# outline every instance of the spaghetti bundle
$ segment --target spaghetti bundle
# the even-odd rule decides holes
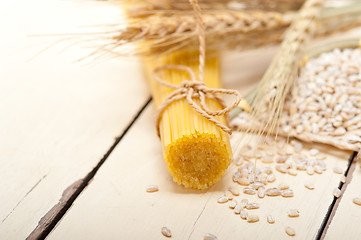
[[[180,99],[167,106],[162,113],[159,124],[159,132],[162,144],[164,158],[168,170],[173,177],[174,181],[189,188],[203,189],[207,188],[219,180],[229,165],[232,157],[232,151],[230,145],[228,134],[216,125],[205,118],[189,105],[186,99]],[[172,64],[183,65],[192,69],[196,75],[198,72],[199,61],[197,52],[180,51],[165,55],[158,58],[145,59],[148,78],[151,86],[153,98],[157,107],[161,106],[163,102],[174,90],[160,84],[153,78],[153,72],[157,67]],[[204,71],[204,82],[207,87],[212,88],[220,88],[221,86],[219,67],[219,56],[215,53],[206,57]],[[167,70],[158,73],[159,77],[163,80],[173,84],[179,85],[185,80],[190,78],[186,72],[174,70]],[[223,107],[214,99],[206,98],[206,103],[210,111],[220,110]],[[226,118],[222,115],[213,117],[222,124],[226,124]],[[198,104],[200,104],[199,98],[192,99]]]

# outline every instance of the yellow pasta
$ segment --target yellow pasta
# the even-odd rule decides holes
[[[229,165],[232,157],[232,153],[228,134],[203,117],[190,106],[184,98],[170,104],[163,113],[159,126],[164,158],[168,170],[173,177],[174,181],[188,188],[204,189],[207,188],[219,180]],[[181,51],[156,58],[152,58],[145,60],[146,70],[150,83],[155,104],[158,108],[173,90],[161,85],[152,78],[152,73],[154,69],[162,65],[173,64],[184,65],[192,68],[196,75],[198,75],[198,52],[193,52]],[[205,64],[204,77],[206,86],[212,88],[221,88],[220,74],[219,69],[219,56],[213,53],[212,55],[208,54]],[[159,77],[168,82],[179,85],[184,80],[189,80],[189,76],[185,73],[181,71],[171,70],[167,70],[158,73]],[[214,99],[206,99],[207,104],[211,110],[219,110],[220,106]],[[216,119],[226,125],[225,116],[217,116]],[[198,98],[194,100],[199,103]]]

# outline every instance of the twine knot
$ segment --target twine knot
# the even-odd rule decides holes
[[[172,103],[181,99],[186,99],[188,104],[201,115],[213,123],[227,133],[232,134],[231,129],[216,119],[215,116],[226,115],[226,119],[228,123],[228,113],[233,109],[238,106],[242,98],[240,94],[236,90],[208,88],[203,81],[197,81],[196,77],[192,69],[186,66],[180,65],[170,65],[161,66],[153,70],[153,78],[162,85],[175,90],[167,97],[159,108],[158,115],[156,123],[158,136],[160,136],[159,127],[162,114],[167,107]],[[173,84],[163,80],[157,75],[158,71],[171,70],[185,71],[191,79],[182,81],[180,85]],[[214,99],[216,101],[221,105],[222,109],[214,111],[209,110],[206,102],[206,98]],[[227,106],[219,94],[226,94],[233,95],[237,98],[231,105]],[[198,98],[200,101],[200,105],[192,98]]]
[[[205,86],[205,84],[201,82],[197,81],[185,80],[183,81],[182,81],[179,87],[179,88],[183,88],[187,89],[192,88],[196,91],[198,91],[202,90],[201,86]]]

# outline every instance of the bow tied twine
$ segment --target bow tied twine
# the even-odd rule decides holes
[[[170,65],[161,66],[153,70],[153,78],[160,84],[172,89],[175,89],[164,101],[160,106],[156,123],[158,136],[160,136],[159,127],[162,114],[167,107],[172,103],[181,99],[186,99],[188,104],[201,115],[213,123],[227,133],[232,134],[231,129],[216,119],[215,116],[225,115],[228,123],[228,113],[233,109],[238,106],[242,98],[237,90],[208,88],[202,81],[197,81],[196,77],[192,69],[189,67],[181,65]],[[173,84],[163,80],[157,75],[158,71],[171,70],[185,71],[191,79],[182,81],[180,85]],[[206,102],[206,98],[214,99],[221,105],[222,109],[214,111],[209,110]],[[223,100],[218,94],[224,94],[233,95],[237,98],[231,105],[227,106]],[[200,105],[195,101],[192,98],[200,98]]]

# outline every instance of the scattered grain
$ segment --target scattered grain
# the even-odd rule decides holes
[[[315,165],[317,166],[314,166],[314,172],[316,172],[318,174],[322,174],[323,170],[319,165]]]
[[[260,221],[259,220],[259,219],[258,215],[248,215],[247,218],[247,222],[252,223]]]
[[[305,185],[304,185],[307,189],[312,190],[316,189],[315,188],[314,184],[312,183],[305,183]]]
[[[287,168],[284,164],[279,164],[281,165],[276,165],[276,167],[275,167],[277,171],[281,172],[282,173],[287,173],[288,169]]]
[[[233,200],[233,195],[229,192],[227,192],[223,195],[225,196],[229,199],[227,200]]]
[[[275,219],[274,216],[270,215],[268,215],[267,218],[267,222],[271,224],[275,223]]]
[[[238,189],[236,187],[232,186],[231,185],[228,189],[234,196],[238,196],[240,194]]]
[[[258,193],[257,194],[259,198],[264,198],[265,196],[266,191],[264,187],[260,187],[258,190]]]
[[[234,213],[236,214],[240,214],[241,210],[244,208],[241,204],[237,204],[234,209]]]
[[[252,187],[245,187],[243,190],[244,193],[247,194],[252,195],[256,194],[256,190]]]
[[[275,181],[276,180],[276,176],[273,174],[271,174],[267,176],[267,182],[271,183]]]
[[[286,233],[290,236],[295,236],[296,234],[295,230],[292,228],[288,226],[287,226],[285,230]]]
[[[240,215],[240,217],[245,220],[246,220],[248,216],[248,214],[247,210],[243,210],[245,209],[241,210]]]
[[[152,193],[155,192],[159,191],[159,187],[156,185],[148,185],[146,188],[146,192]]]
[[[344,183],[346,182],[346,176],[342,175],[340,179],[341,182]]]
[[[246,186],[247,186],[251,183],[250,182],[247,178],[241,178],[236,181],[241,185]]]
[[[257,190],[261,187],[264,187],[264,184],[261,182],[255,182],[250,185],[250,186]]]
[[[220,196],[222,197],[218,198],[217,202],[221,204],[225,203],[229,200],[227,196]]]
[[[289,198],[289,197],[293,197],[294,195],[294,193],[292,189],[285,189],[287,190],[282,190],[281,193],[282,197]]]
[[[294,176],[298,175],[297,174],[297,170],[292,168],[290,169],[288,169],[288,174]]]
[[[248,210],[257,209],[261,206],[257,203],[255,202],[251,202],[247,204],[246,207]]]
[[[341,195],[341,190],[339,188],[335,188],[333,192],[334,197],[339,198]]]
[[[230,201],[229,204],[229,208],[234,209],[238,203],[237,200],[233,199],[235,200]]]
[[[286,183],[283,183],[279,184],[278,188],[281,190],[289,189],[289,185],[285,184]]]
[[[290,209],[288,212],[288,216],[291,217],[299,217],[299,211],[296,209]]]
[[[245,157],[241,156],[238,158],[237,159],[235,162],[235,165],[238,166],[242,165],[244,162],[244,158]]]
[[[161,229],[161,233],[166,237],[170,238],[172,235],[171,230],[170,229],[166,227],[162,227]]]
[[[210,233],[206,233],[206,235],[205,233],[203,239],[206,240],[217,240],[218,239],[215,235]]]
[[[306,171],[308,175],[313,175],[314,174],[314,170],[312,166],[308,166]]]
[[[353,198],[353,203],[357,205],[361,206],[361,198],[357,197],[355,198]]]
[[[343,170],[339,167],[334,167],[333,169],[334,173],[338,174],[342,174],[343,172]]]
[[[268,188],[266,191],[266,195],[269,196],[280,196],[281,194],[281,190],[278,188],[274,187],[272,188]]]

